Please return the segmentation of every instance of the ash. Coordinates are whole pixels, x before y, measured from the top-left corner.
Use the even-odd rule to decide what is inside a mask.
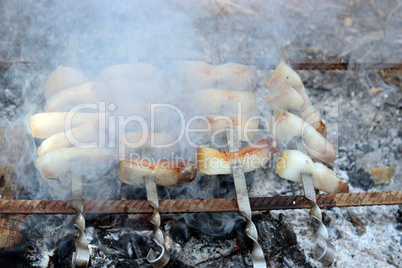
[[[286,54],[292,58],[341,56],[350,58],[352,63],[373,60],[393,60],[395,55],[401,55],[401,19],[396,15],[402,13],[399,1],[359,1],[317,2],[290,1],[285,4],[256,2],[214,1],[184,5],[177,1],[171,1],[169,7],[195,16],[186,22],[193,23],[197,31],[193,37],[198,45],[191,49],[183,49],[183,44],[178,44],[182,58],[195,58],[211,54],[210,43],[220,43],[219,52],[228,60],[257,65],[260,86],[257,91],[257,107],[259,114],[268,117],[272,114],[266,101],[267,93],[264,84],[281,57],[281,49],[285,48]],[[350,183],[350,192],[402,190],[401,165],[402,146],[401,111],[401,71],[386,72],[358,71],[299,71],[312,103],[320,112],[328,129],[329,140],[338,150],[337,160],[331,168]],[[1,1],[0,8],[3,18],[0,27],[3,38],[0,42],[0,126],[21,125],[18,120],[40,110],[44,103],[42,95],[38,93],[49,73],[59,64],[68,65],[68,37],[77,25],[68,28],[53,10],[51,1],[41,4],[12,1]],[[377,206],[373,207],[330,209],[323,210],[323,220],[328,229],[331,241],[337,251],[334,267],[360,266],[363,262],[373,267],[402,267],[402,210],[400,206]],[[167,267],[252,267],[250,252],[253,246],[244,233],[245,221],[231,214],[224,216],[208,216],[206,221],[196,225],[197,219],[205,219],[205,215],[194,215],[195,221],[176,215],[162,215],[162,227],[171,259]],[[91,267],[150,267],[145,260],[148,250],[154,247],[152,236],[153,227],[148,220],[148,215],[102,215],[88,219],[86,232],[91,250]],[[266,258],[272,267],[321,267],[320,263],[310,257],[316,243],[313,239],[314,230],[307,210],[256,213],[253,217]],[[28,216],[24,221],[26,240],[13,249],[0,249],[0,266],[65,267],[71,266],[71,255],[74,250],[74,237],[73,216]],[[88,49],[78,54],[84,61],[80,67],[95,72],[85,61],[91,58],[100,58],[100,69],[126,60],[129,53],[124,45],[111,41],[119,33],[109,28],[109,35],[94,37],[90,35],[109,25],[94,25],[89,18],[99,10],[87,9],[86,3],[73,2],[79,7],[88,10],[89,14],[61,9],[88,28]],[[302,195],[302,186],[279,178],[272,171],[276,158],[268,166],[255,171],[248,185],[250,196]],[[390,181],[375,182],[369,171],[374,168],[395,166],[395,174]],[[35,191],[35,198],[43,198],[51,186],[42,187],[40,182],[33,189],[25,189],[29,194],[20,196],[27,198]],[[32,65],[15,63],[11,67],[3,64],[2,59],[26,58],[34,62]],[[223,232],[221,226],[222,220],[215,225],[210,222],[218,221],[219,217],[235,218]],[[26,173],[21,173],[25,178],[35,178],[33,163],[25,164]],[[155,55],[146,47],[140,53],[145,59]],[[214,192],[222,193],[228,190],[227,185],[222,185]],[[161,4],[160,10],[149,12],[167,12],[167,7]],[[40,28],[46,29],[39,34],[35,31]],[[105,189],[105,196],[114,196]],[[49,25],[49,18],[55,23]]]

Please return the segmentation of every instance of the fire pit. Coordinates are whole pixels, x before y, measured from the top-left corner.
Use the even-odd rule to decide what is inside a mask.
[[[265,128],[281,98],[276,99],[267,80],[281,61],[294,69],[307,90],[308,98],[326,128],[326,139],[334,148],[336,159],[334,163],[304,150],[315,162],[320,161],[350,186],[350,193],[318,193],[316,203],[322,210],[322,218],[318,223],[328,230],[328,244],[335,247],[333,266],[359,265],[362,261],[378,266],[401,266],[401,187],[399,162],[401,153],[400,98],[402,60],[400,46],[400,5],[395,1],[324,3],[320,2],[248,3],[224,0],[187,3],[178,1],[145,3],[51,2],[31,3],[8,1],[1,2],[3,38],[0,43],[0,102],[1,108],[0,206],[2,233],[0,263],[7,266],[60,267],[89,262],[90,267],[130,266],[181,267],[246,267],[265,263],[271,266],[320,266],[311,253],[317,244],[313,234],[316,227],[307,214],[315,204],[299,184],[281,179],[274,171],[282,152],[291,149],[303,150],[300,144],[284,144],[279,136]],[[180,115],[171,107],[179,107],[187,121],[192,116],[205,115],[213,130],[224,130],[216,139],[216,147],[198,150],[210,158],[227,159],[226,167],[202,169],[195,153],[205,140],[204,134],[188,131],[193,147],[181,143],[167,149],[154,150],[149,140],[167,143],[179,135]],[[130,148],[116,155],[112,148],[121,148],[120,134],[127,133],[123,145],[139,137],[138,126],[125,119],[134,114],[148,120],[148,112],[166,108],[155,116],[159,119],[139,150]],[[254,169],[230,160],[230,156],[247,151],[242,160],[261,153],[248,148],[253,144],[262,144],[269,148],[268,160]],[[87,103],[96,104],[96,114],[75,114],[80,122],[67,128],[64,120],[59,126],[50,113],[69,112],[73,109],[94,109]],[[88,144],[94,129],[97,152],[82,146],[71,147],[64,137],[69,133]],[[244,130],[244,120],[258,115],[253,124],[258,130],[250,140]],[[231,113],[233,98],[246,107],[243,113]],[[56,69],[60,74],[52,87],[45,83]],[[233,119],[234,125],[226,125],[222,115]],[[30,124],[29,117],[34,116],[41,126]],[[298,113],[292,109],[273,116]],[[170,157],[158,162],[155,158],[166,154]],[[191,72],[195,65],[200,66],[202,72]],[[60,72],[59,65],[69,66]],[[175,159],[171,152],[182,158]]]

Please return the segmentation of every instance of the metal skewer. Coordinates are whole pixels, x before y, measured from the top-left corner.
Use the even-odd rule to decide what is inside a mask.
[[[246,235],[253,241],[253,249],[251,254],[253,263],[253,267],[267,267],[265,260],[264,255],[262,248],[258,242],[258,235],[256,227],[250,218],[252,217],[251,210],[245,178],[244,172],[241,163],[236,163],[238,164],[232,165],[232,171],[236,193],[237,198],[237,202],[239,209],[240,214],[246,218],[247,224],[245,231]],[[226,132],[228,143],[229,151],[231,152],[239,150],[240,148],[237,129],[233,128],[229,128]]]
[[[149,221],[154,225],[154,235],[153,239],[156,244],[158,248],[158,252],[156,252],[151,248],[147,255],[147,260],[153,267],[158,268],[164,267],[168,263],[170,259],[170,255],[165,246],[165,242],[163,234],[160,228],[161,220],[160,215],[158,211],[159,205],[159,201],[158,197],[157,188],[154,176],[150,177],[145,177],[144,179],[146,190],[148,203],[153,207],[153,213]],[[143,155],[149,154],[148,153],[149,148],[145,148],[143,151]]]
[[[81,163],[78,159],[74,159],[69,163],[74,167],[71,171],[71,199],[72,197],[71,205],[72,209],[76,212],[76,218],[74,222],[75,227],[78,229],[78,237],[75,242],[76,250],[73,254],[72,261],[72,267],[87,267],[89,263],[90,258],[90,254],[86,235],[85,234],[85,219],[83,215],[84,208],[83,193],[82,175],[81,168]]]
[[[161,221],[159,211],[158,213],[159,203],[157,189],[155,181],[155,177],[149,177],[144,179],[146,188],[148,202],[153,208],[153,213],[149,221],[155,226],[154,232],[154,236],[153,240],[157,245],[159,249],[158,253],[151,249],[149,251],[147,255],[147,259],[150,264],[154,267],[158,268],[163,267],[168,263],[170,259],[170,255],[165,246],[165,242],[163,234],[160,228]]]
[[[304,192],[306,198],[310,200],[312,207],[310,211],[310,216],[318,223],[318,227],[315,234],[321,241],[322,245],[317,243],[316,248],[314,252],[314,258],[321,262],[325,265],[329,265],[333,262],[336,252],[335,248],[329,241],[329,235],[326,227],[322,222],[322,214],[320,209],[317,204],[315,192],[311,175],[305,174],[301,174]]]
[[[314,258],[319,261],[325,265],[330,265],[333,261],[335,257],[336,251],[335,247],[329,242],[329,235],[327,229],[322,221],[322,214],[320,209],[317,203],[315,191],[312,176],[308,174],[301,174],[302,183],[304,192],[304,196],[311,202],[312,207],[310,211],[310,216],[315,220],[318,225],[318,227],[315,233],[316,237],[320,240],[321,243],[317,243],[314,252]],[[296,146],[299,151],[306,153],[306,149],[303,145],[303,140],[296,141]]]

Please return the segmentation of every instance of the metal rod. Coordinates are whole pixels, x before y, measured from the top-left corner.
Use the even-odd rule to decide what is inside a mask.
[[[327,58],[318,58],[314,59],[308,58],[290,58],[289,63],[292,68],[296,70],[376,70],[393,71],[402,70],[402,58],[394,57],[385,60],[379,59],[368,59],[363,62],[358,62],[349,58],[329,57]],[[19,58],[11,59],[0,58],[0,69],[8,69],[14,66],[19,67],[32,67],[40,65],[45,66],[48,65],[44,62],[37,61],[30,59]],[[259,59],[251,59],[247,62],[242,62],[242,60],[228,57],[227,62],[234,62],[247,65],[252,64],[258,66],[259,69],[275,68],[277,66],[268,66],[266,62]],[[150,58],[139,58],[139,62],[149,62],[151,63],[156,60]],[[167,62],[177,60],[172,58],[173,59],[165,58]],[[201,60],[194,57],[194,59],[186,59],[189,60]]]
[[[336,207],[369,206],[384,205],[402,205],[402,191],[392,191],[390,192],[369,192],[355,193],[333,194],[323,194],[317,195],[317,204],[322,209]],[[231,212],[238,211],[237,201],[236,198],[225,198],[221,199],[176,199],[160,200],[159,205],[159,213],[187,213],[210,212]],[[75,214],[75,212],[71,207],[71,200],[0,200],[0,214]],[[131,214],[136,214],[153,213],[153,209],[146,200],[86,200],[84,203],[84,213]],[[307,209],[311,208],[310,201],[303,196],[276,196],[272,197],[250,197],[251,210],[255,211],[276,210],[297,209]]]
[[[348,58],[328,57],[330,58],[319,58],[315,59],[303,58],[290,58],[290,65],[293,69],[300,70],[384,70],[389,71],[402,70],[402,58],[395,58],[391,60],[371,59],[364,62],[355,62],[353,59],[352,61]]]

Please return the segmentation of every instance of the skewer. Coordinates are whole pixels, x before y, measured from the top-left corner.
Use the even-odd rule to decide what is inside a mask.
[[[85,219],[83,215],[84,205],[83,199],[83,195],[82,170],[80,166],[80,159],[73,159],[70,164],[77,167],[71,171],[71,208],[76,212],[76,218],[74,222],[75,227],[78,229],[78,236],[75,242],[76,250],[73,254],[72,259],[72,267],[87,267],[89,263],[90,257],[89,246],[88,248],[87,238],[85,234]]]
[[[144,181],[146,189],[147,198],[149,205],[153,208],[153,212],[150,221],[154,226],[154,230],[153,239],[156,244],[158,248],[158,252],[156,252],[151,248],[147,255],[147,260],[153,267],[157,268],[164,267],[168,263],[170,259],[170,255],[168,251],[165,246],[165,242],[163,234],[160,228],[161,220],[160,215],[158,211],[159,205],[159,201],[155,177],[144,177]],[[143,148],[143,156],[147,156],[152,148]]]
[[[330,265],[333,261],[335,257],[336,252],[335,248],[329,241],[329,235],[327,229],[322,221],[322,215],[321,211],[316,202],[316,197],[313,182],[311,175],[305,174],[301,174],[303,187],[306,198],[310,200],[312,207],[310,211],[310,215],[316,222],[318,226],[315,235],[319,239],[321,243],[317,243],[314,253],[314,258],[319,261],[326,265]]]
[[[320,241],[316,245],[313,257],[325,265],[330,265],[333,261],[335,257],[336,251],[335,247],[329,242],[329,235],[326,227],[322,221],[322,214],[320,209],[317,204],[316,196],[312,176],[308,174],[303,174],[302,172],[301,176],[304,193],[305,197],[311,202],[312,207],[310,211],[310,215],[317,223],[318,227],[315,233],[316,238]],[[296,146],[299,151],[306,153],[306,149],[303,144],[303,143],[300,139],[296,142]]]
[[[170,259],[170,255],[165,246],[165,242],[163,234],[160,228],[161,221],[159,211],[158,213],[159,203],[157,189],[155,181],[155,177],[144,178],[146,188],[147,198],[149,203],[153,208],[153,212],[150,221],[155,227],[153,240],[161,250],[157,253],[151,248],[148,253],[147,258],[148,262],[154,267],[164,267],[168,263]]]
[[[236,193],[237,198],[237,202],[240,214],[246,218],[247,224],[245,230],[246,235],[253,241],[253,249],[251,255],[253,263],[253,267],[267,267],[264,256],[264,253],[258,241],[258,234],[257,229],[251,219],[252,217],[251,210],[245,178],[243,167],[239,164],[235,164],[237,165],[232,165],[232,171]],[[231,152],[240,150],[240,141],[239,141],[237,129],[231,128],[225,132],[227,137],[229,150]]]
[[[332,208],[373,206],[394,205],[402,205],[402,191],[391,191],[389,192],[370,192],[350,193],[328,194],[321,194],[316,196],[317,204],[321,209]],[[217,199],[168,199],[159,201],[159,213],[163,214],[168,213],[173,213],[228,212],[235,212],[239,211],[236,198],[219,198]],[[0,214],[75,214],[75,212],[71,207],[71,200],[0,200]],[[83,214],[147,214],[153,213],[153,209],[149,205],[148,200],[85,200]],[[249,199],[252,211],[288,210],[289,209],[311,209],[311,204],[309,200],[300,194],[293,196],[251,197]]]

